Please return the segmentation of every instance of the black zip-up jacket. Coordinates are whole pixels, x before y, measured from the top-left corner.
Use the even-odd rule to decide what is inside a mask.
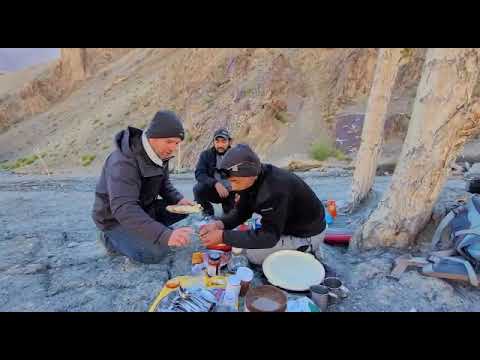
[[[261,173],[252,187],[239,193],[240,200],[237,206],[227,215],[218,219],[223,222],[225,228],[224,235],[224,243],[235,247],[253,249],[272,248],[279,240],[281,235],[290,235],[303,238],[317,235],[324,231],[326,227],[324,206],[309,186],[300,178],[294,174],[269,164],[262,164]],[[262,226],[260,230],[242,232],[230,230],[247,221],[254,212],[262,216]]]
[[[167,244],[172,231],[162,223],[154,220],[154,210],[152,204],[159,195],[170,204],[177,204],[183,197],[170,182],[169,177],[168,160],[160,166],[151,161],[143,148],[141,141],[142,130],[131,127],[116,134],[115,141],[117,149],[110,154],[105,161],[101,176],[96,186],[92,217],[97,227],[102,231],[111,229],[116,225],[120,224],[126,229],[156,243]]]
[[[214,177],[216,168],[216,159],[217,153],[214,147],[212,147],[202,152],[197,163],[195,171],[195,177],[198,183],[200,183],[213,187],[218,180]],[[229,147],[227,151],[231,148]]]

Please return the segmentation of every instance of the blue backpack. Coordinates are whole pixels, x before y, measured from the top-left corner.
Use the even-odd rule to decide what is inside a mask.
[[[432,252],[428,260],[430,264],[425,265],[422,270],[423,274],[442,278],[467,280],[471,284],[478,287],[480,284],[479,278],[480,268],[480,195],[474,194],[466,203],[455,208],[448,213],[438,226],[433,236],[431,248]],[[448,227],[449,237],[453,244],[453,248],[446,250],[434,251],[443,234]]]
[[[476,270],[480,270],[480,194],[474,194],[466,203],[455,208],[448,213],[438,226],[432,240],[432,252],[440,240],[445,229],[449,226],[449,236],[454,245],[453,249],[447,250],[447,254],[449,250],[452,254],[458,254],[470,262]]]

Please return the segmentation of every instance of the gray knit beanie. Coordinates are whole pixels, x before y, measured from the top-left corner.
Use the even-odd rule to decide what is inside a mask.
[[[185,134],[183,126],[181,121],[179,117],[174,113],[170,111],[158,111],[155,115],[146,131],[147,138],[162,138],[177,137],[183,140]]]

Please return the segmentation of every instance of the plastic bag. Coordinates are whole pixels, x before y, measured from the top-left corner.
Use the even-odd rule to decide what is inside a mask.
[[[287,312],[320,312],[320,310],[317,306],[312,300],[307,297],[304,297],[306,296],[294,299],[288,299],[287,304]]]

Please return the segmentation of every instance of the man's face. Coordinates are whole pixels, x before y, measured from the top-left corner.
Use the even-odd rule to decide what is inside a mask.
[[[214,146],[217,152],[221,154],[225,153],[231,143],[231,141],[223,138],[224,137],[218,137],[214,139]]]
[[[148,140],[151,146],[157,155],[163,160],[167,159],[172,157],[181,141],[181,138],[172,137],[170,138],[152,138]]]
[[[245,190],[251,187],[255,182],[257,178],[256,176],[252,177],[245,177],[229,176],[228,179],[231,185],[234,192],[237,192]]]

